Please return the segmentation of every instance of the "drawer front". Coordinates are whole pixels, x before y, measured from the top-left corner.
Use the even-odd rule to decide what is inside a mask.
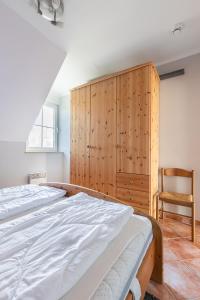
[[[121,188],[117,188],[116,195],[117,193],[117,198],[136,208],[141,208],[145,210],[149,210],[149,196],[150,196],[148,192],[137,191]]]
[[[140,191],[149,192],[149,176],[147,175],[129,174],[127,173],[117,173],[117,187],[119,188],[132,189],[130,190]]]
[[[149,209],[140,207],[137,207],[132,205],[132,206],[134,209],[136,213],[138,211],[144,213],[148,215],[150,215],[150,213]]]

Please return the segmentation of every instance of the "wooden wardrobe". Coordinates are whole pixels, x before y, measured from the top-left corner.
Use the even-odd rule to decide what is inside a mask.
[[[130,205],[153,216],[156,214],[156,201],[154,196],[158,188],[158,146],[159,97],[159,78],[155,66],[150,63],[142,65],[113,74],[88,83],[72,90],[71,97],[71,183],[91,188],[116,197],[124,201]]]

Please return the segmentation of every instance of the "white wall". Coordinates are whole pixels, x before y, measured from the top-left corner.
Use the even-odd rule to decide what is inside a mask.
[[[47,101],[45,102],[56,104],[58,108],[58,125],[59,129],[58,136],[58,151],[63,153],[64,164],[63,167],[64,176],[63,177],[63,182],[69,182],[70,180],[70,95],[68,94],[67,96],[59,98],[57,97],[48,97]]]
[[[65,53],[51,42],[31,25],[20,17],[11,9],[6,6],[0,0],[0,92],[0,141],[21,141],[25,142],[27,138],[33,123],[39,112],[43,104],[56,77],[62,63],[65,57]]]
[[[10,186],[25,184],[27,183],[27,174],[35,172],[47,172],[47,180],[52,181],[63,182],[64,178],[64,171],[63,167],[64,163],[63,158],[63,153],[25,153],[25,143],[21,142],[0,142],[0,188]]]
[[[160,94],[160,167],[177,167],[196,170],[196,189],[197,217],[200,221],[200,139],[200,54],[161,66],[160,65],[159,70],[160,74],[167,72],[176,70],[180,68],[185,68],[185,75],[178,77],[161,81]],[[188,186],[183,178],[182,179],[170,180],[167,184],[170,190],[188,191]],[[178,208],[179,213],[188,213],[189,211],[183,208]],[[168,206],[167,209],[174,211],[178,210],[172,206]]]
[[[32,172],[47,171],[48,181],[64,181],[63,158],[63,153],[25,153],[25,142],[32,126],[43,104],[56,77],[60,67],[65,57],[65,52],[53,43],[27,22],[0,1],[0,85],[0,187],[9,186],[27,183],[27,174]]]
[[[59,151],[63,152],[64,158],[64,181],[69,183],[70,179],[70,98],[71,97],[67,96],[60,99],[59,112]]]

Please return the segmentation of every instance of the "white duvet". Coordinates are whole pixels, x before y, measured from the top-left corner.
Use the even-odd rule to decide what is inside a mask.
[[[46,186],[30,185],[25,185],[7,188],[0,189],[0,221],[10,217],[36,207],[49,203],[62,197],[67,193],[64,190]]]
[[[64,201],[53,204],[47,208],[43,208],[33,213],[6,223],[0,225],[0,299],[3,300],[56,300],[60,298],[70,290],[86,272],[108,245],[119,233],[130,218],[133,212],[132,208],[119,204],[108,202],[91,197],[84,193],[80,193]]]

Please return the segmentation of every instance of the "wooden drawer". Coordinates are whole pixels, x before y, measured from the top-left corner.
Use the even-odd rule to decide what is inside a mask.
[[[116,197],[119,199],[136,208],[141,208],[145,210],[149,210],[149,193],[140,191],[136,191],[122,188],[117,188],[116,193]]]
[[[121,188],[132,189],[130,190],[140,191],[149,192],[149,176],[147,175],[130,174],[126,173],[117,173],[117,180],[116,178],[117,183],[117,187]]]
[[[148,215],[150,215],[149,209],[140,207],[137,207],[133,205],[132,206],[136,212],[137,211],[144,213]]]

